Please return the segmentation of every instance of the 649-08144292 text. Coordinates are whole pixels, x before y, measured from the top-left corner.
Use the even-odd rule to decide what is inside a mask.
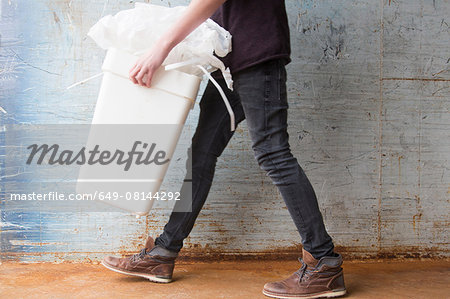
[[[103,191],[99,192],[97,191],[90,193],[70,193],[68,194],[60,192],[53,192],[41,193],[34,192],[28,193],[11,193],[9,197],[10,201],[70,201],[93,200],[109,201],[122,200],[134,201],[142,200],[173,201],[180,201],[180,192],[166,192],[162,191],[158,192],[139,192],[135,191],[125,192],[107,192]]]

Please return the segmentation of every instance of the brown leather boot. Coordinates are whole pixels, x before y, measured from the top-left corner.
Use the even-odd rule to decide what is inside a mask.
[[[154,240],[150,237],[149,237],[144,248],[137,254],[123,258],[119,258],[111,256],[106,256],[102,262],[102,265],[111,270],[119,273],[143,277],[148,279],[153,282],[166,283],[171,282],[174,268],[174,264],[176,257],[166,257],[158,255],[149,255],[149,253],[154,247]]]
[[[319,260],[315,259],[310,253],[303,249],[303,258],[298,260],[302,263],[302,267],[288,278],[279,282],[268,283],[264,286],[263,293],[264,295],[275,298],[299,298],[303,299],[308,298],[335,297],[344,295],[346,291],[344,283],[343,270],[341,266],[343,262],[340,254],[336,257],[323,257]]]

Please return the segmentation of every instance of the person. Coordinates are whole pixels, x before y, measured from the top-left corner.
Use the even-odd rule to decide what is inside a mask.
[[[232,50],[222,61],[230,68],[234,83],[233,91],[228,89],[223,78],[217,80],[226,94],[234,111],[236,126],[246,118],[256,160],[277,187],[300,234],[302,242],[301,268],[285,280],[265,284],[263,291],[265,295],[276,298],[303,298],[336,297],[346,294],[342,266],[342,256],[334,251],[333,241],[326,231],[315,193],[306,175],[291,152],[287,130],[287,113],[288,109],[285,65],[290,62],[290,51],[289,28],[284,0],[192,0],[183,15],[159,40],[154,47],[141,57],[130,71],[130,78],[135,84],[150,87],[153,74],[162,64],[170,51],[192,31],[209,17],[230,32],[232,36]],[[230,117],[217,89],[209,82],[201,99],[199,120],[191,144],[192,179],[186,178],[184,184],[192,184],[192,212],[173,212],[161,235],[154,241],[150,237],[144,249],[131,257],[121,258],[107,256],[101,264],[116,272],[144,277],[154,282],[171,282],[176,258],[183,245],[183,241],[189,234],[206,199],[213,180],[217,160],[234,134],[230,129]]]

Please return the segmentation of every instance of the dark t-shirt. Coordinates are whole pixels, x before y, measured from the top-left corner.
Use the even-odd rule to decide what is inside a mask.
[[[232,74],[265,61],[278,58],[286,58],[286,63],[290,62],[290,39],[288,22],[284,0],[228,0],[217,10],[211,18],[213,20],[231,33],[232,37],[232,51],[226,57],[221,58],[225,65],[230,68]]]

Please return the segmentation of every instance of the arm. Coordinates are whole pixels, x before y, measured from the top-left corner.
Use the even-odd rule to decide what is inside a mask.
[[[178,22],[169,29],[156,43],[148,52],[144,54],[130,70],[129,75],[133,83],[149,87],[154,73],[162,64],[172,49],[193,31],[213,14],[226,0],[192,0],[185,12]]]

